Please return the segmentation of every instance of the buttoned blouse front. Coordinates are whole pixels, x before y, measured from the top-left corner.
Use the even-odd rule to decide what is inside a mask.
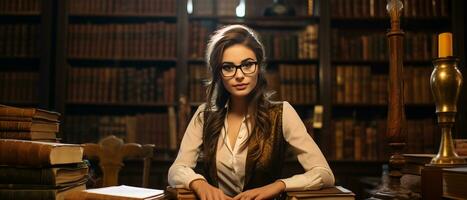
[[[316,144],[307,132],[303,123],[294,109],[289,103],[284,101],[282,117],[284,138],[292,147],[298,160],[305,170],[305,173],[296,175],[285,179],[280,179],[285,183],[286,191],[312,189],[318,189],[324,186],[330,186],[334,184],[334,177],[324,157]],[[217,146],[216,163],[219,188],[226,194],[232,197],[243,191],[245,176],[245,167],[248,148],[241,148],[248,138],[250,128],[248,124],[248,115],[242,121],[235,144],[233,148],[226,133],[228,127],[227,118],[224,119],[224,127],[221,131]],[[169,170],[168,179],[170,186],[189,188],[189,184],[194,180],[199,179],[206,179],[200,174],[195,173],[193,169],[196,165],[199,156],[201,151],[202,137],[202,121],[197,118],[203,119],[203,115],[198,113],[204,110],[204,104],[198,108],[189,124],[182,140],[179,152],[177,157]]]
[[[228,126],[227,117],[225,118],[224,123],[224,127],[221,131],[220,137],[218,141],[216,159],[217,174],[218,178],[219,188],[226,193],[231,194],[237,194],[241,192],[244,185],[247,150],[248,148],[241,149],[242,145],[246,142],[249,136],[249,130],[250,130],[247,126],[247,120],[250,116],[247,116],[242,119],[242,121],[236,141],[233,147],[230,145],[231,143],[229,138],[226,134],[226,130],[228,130]]]

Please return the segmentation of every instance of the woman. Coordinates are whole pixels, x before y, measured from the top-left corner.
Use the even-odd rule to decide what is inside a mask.
[[[230,25],[217,30],[211,38],[206,53],[206,59],[210,73],[210,80],[207,90],[207,101],[198,108],[187,128],[181,144],[177,158],[169,170],[168,178],[170,186],[190,188],[203,200],[208,199],[272,199],[284,191],[314,189],[334,185],[334,176],[321,152],[307,132],[304,125],[296,112],[288,102],[273,102],[269,100],[270,94],[267,90],[267,84],[265,78],[265,55],[264,48],[257,36],[251,29],[241,25]],[[291,145],[299,161],[304,168],[306,173],[279,180],[284,157],[284,151],[287,144]],[[204,175],[198,174],[193,170],[201,153],[204,166]]]

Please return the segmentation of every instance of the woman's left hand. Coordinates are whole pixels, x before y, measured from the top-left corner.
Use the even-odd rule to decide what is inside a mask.
[[[281,181],[277,181],[275,182],[265,186],[245,191],[237,195],[232,199],[235,200],[256,200],[271,199],[277,196],[282,192],[284,191],[285,187],[285,183]]]

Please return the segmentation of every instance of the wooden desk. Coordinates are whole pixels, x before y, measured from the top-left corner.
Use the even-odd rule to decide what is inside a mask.
[[[330,199],[338,198],[341,199],[350,199],[355,200],[355,194],[348,190],[340,186],[335,186],[337,187],[324,188],[320,190],[309,191],[305,191],[301,192],[300,191],[284,193],[275,199],[295,200],[306,199],[312,199],[326,197]],[[194,193],[190,190],[185,189],[181,188],[177,188],[167,187],[165,191],[165,199],[170,200],[196,200],[198,199]]]

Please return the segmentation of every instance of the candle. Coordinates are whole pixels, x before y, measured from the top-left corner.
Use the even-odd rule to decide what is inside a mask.
[[[444,33],[439,34],[438,39],[438,57],[441,58],[450,56],[454,55],[452,53],[452,33],[446,32]]]

